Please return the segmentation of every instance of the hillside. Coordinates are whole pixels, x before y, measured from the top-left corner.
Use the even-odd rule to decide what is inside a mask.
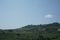
[[[0,40],[60,40],[60,24],[58,23],[52,23],[48,24],[45,24],[41,25],[43,24],[37,25],[28,25],[18,29],[14,29],[6,30],[0,30]]]

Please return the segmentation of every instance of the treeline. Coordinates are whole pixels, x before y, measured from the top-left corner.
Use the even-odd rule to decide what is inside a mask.
[[[60,24],[55,22],[56,23],[47,24],[41,25],[43,24],[37,25],[28,25],[18,29],[15,29],[11,30],[13,29],[7,30],[0,30],[0,40],[60,40]]]

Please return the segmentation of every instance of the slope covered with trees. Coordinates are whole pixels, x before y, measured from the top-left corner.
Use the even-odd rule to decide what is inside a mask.
[[[28,25],[18,29],[15,29],[11,30],[13,29],[7,30],[0,30],[0,40],[60,40],[60,24],[58,23],[50,23],[52,24],[47,24],[41,25],[43,24],[37,25]]]

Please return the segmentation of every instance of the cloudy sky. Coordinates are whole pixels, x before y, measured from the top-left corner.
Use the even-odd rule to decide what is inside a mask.
[[[60,0],[0,0],[0,29],[12,29],[17,28],[30,24],[44,24],[47,23],[45,24],[55,22],[60,22]]]

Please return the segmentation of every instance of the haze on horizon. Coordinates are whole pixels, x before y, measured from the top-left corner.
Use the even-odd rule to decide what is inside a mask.
[[[44,23],[48,24],[47,23],[59,22],[60,24],[60,0],[0,0],[0,29],[11,29],[23,27],[23,26],[31,24],[46,24]]]

